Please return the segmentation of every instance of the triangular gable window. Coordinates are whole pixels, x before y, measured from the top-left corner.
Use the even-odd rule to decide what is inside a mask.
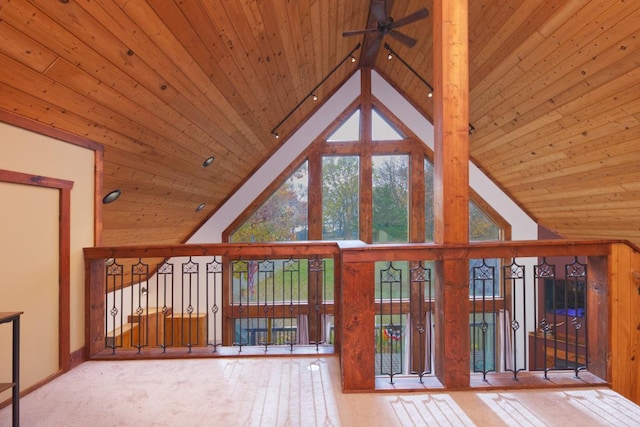
[[[377,141],[400,140],[405,138],[402,134],[391,125],[379,112],[374,109],[372,112],[372,139]]]
[[[329,142],[358,141],[360,138],[360,110],[356,110],[331,136],[327,138],[328,143]]]

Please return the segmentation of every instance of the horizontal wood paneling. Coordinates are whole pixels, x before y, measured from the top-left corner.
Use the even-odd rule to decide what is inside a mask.
[[[342,31],[364,28],[368,23],[370,0],[228,2],[221,0],[180,2],[115,0],[67,2],[44,0],[15,0],[0,4],[0,110],[105,145],[104,193],[116,187],[123,189],[122,199],[104,208],[104,238],[113,244],[148,242],[176,243],[184,241],[202,221],[236,190],[319,104],[307,100],[277,130],[282,137],[277,140],[269,133],[363,38],[341,36]],[[612,0],[525,1],[469,0],[470,123],[476,128],[470,138],[470,154],[475,163],[541,224],[567,238],[629,238],[640,244],[637,224],[640,147],[640,2]],[[388,35],[385,40],[425,81],[433,83],[432,16],[400,29],[419,42],[409,49]],[[387,60],[384,50],[378,54],[373,67],[428,117],[432,117],[434,103],[422,81],[399,60]],[[321,101],[333,92],[358,66],[347,61],[316,90]],[[393,1],[391,15],[397,20],[421,8],[433,9],[430,0]],[[217,159],[211,167],[203,168],[202,161],[212,155]],[[196,214],[195,207],[204,201],[207,209]]]

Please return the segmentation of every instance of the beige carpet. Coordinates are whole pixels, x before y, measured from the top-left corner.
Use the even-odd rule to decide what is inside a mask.
[[[572,389],[559,391],[461,392],[342,394],[340,390],[339,363],[336,356],[321,357],[229,358],[187,360],[87,362],[23,398],[21,402],[21,425],[26,427],[47,426],[63,427],[82,426],[372,426],[640,426],[640,407],[605,388]],[[11,406],[0,411],[0,426],[10,426]]]

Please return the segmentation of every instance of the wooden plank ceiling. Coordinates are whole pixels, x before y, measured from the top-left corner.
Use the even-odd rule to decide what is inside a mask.
[[[120,201],[104,207],[104,245],[182,242],[255,170],[318,105],[309,100],[278,128],[282,138],[276,140],[270,132],[365,36],[342,37],[342,32],[368,26],[370,0],[185,0],[0,0],[0,109],[92,140],[105,145],[104,192],[117,188],[124,190]],[[624,238],[640,245],[640,2],[607,0],[470,0],[470,122],[475,129],[470,138],[472,159],[540,223],[567,238]],[[432,81],[432,17],[402,27],[402,32],[418,41],[410,49],[388,34],[383,40],[426,81]],[[387,60],[382,48],[372,65],[430,118],[433,104],[422,81],[399,60]],[[359,65],[348,61],[336,70],[316,91],[321,100],[331,94]],[[395,0],[389,13],[397,20],[423,7],[433,10],[429,0]],[[217,159],[206,169],[201,163],[211,155]],[[200,203],[206,203],[204,211],[195,212]]]

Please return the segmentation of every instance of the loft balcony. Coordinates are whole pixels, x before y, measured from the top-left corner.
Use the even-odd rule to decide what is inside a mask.
[[[436,245],[430,244],[368,245],[358,241],[189,245],[140,247],[85,248],[87,299],[86,307],[88,355],[91,360],[209,357],[221,357],[338,354],[343,392],[405,389],[442,390],[607,385],[633,401],[639,401],[632,379],[638,371],[631,353],[640,295],[634,276],[640,265],[639,251],[624,241],[583,242],[555,240]],[[460,283],[449,281],[447,269],[463,269],[465,280]]]

